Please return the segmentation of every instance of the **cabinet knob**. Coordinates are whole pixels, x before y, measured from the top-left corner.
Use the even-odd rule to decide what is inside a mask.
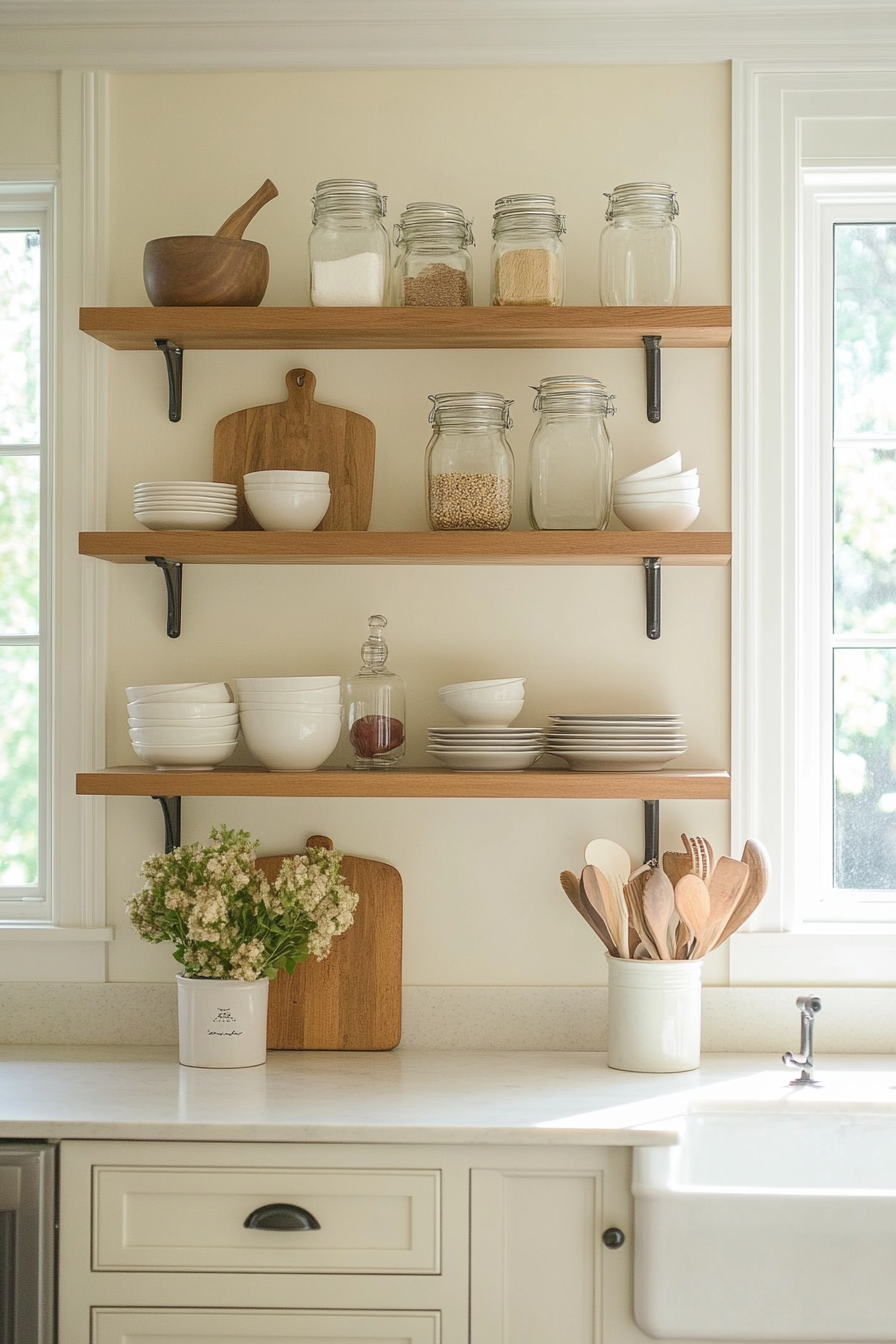
[[[319,1230],[321,1225],[313,1214],[301,1207],[286,1203],[274,1203],[260,1207],[252,1212],[243,1223],[244,1227],[254,1229],[291,1231],[296,1230]]]
[[[604,1231],[602,1237],[603,1244],[610,1249],[618,1249],[625,1243],[625,1236],[621,1229],[612,1226]]]

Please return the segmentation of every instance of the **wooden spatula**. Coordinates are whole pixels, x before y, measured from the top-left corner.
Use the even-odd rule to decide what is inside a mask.
[[[708,887],[710,899],[710,915],[702,936],[698,941],[694,954],[695,958],[704,956],[718,944],[724,929],[729,922],[751,871],[745,863],[723,856],[717,862]]]
[[[620,957],[629,959],[630,951],[627,909],[621,910],[606,875],[598,868],[593,865],[585,865],[581,877],[583,899],[604,921]]]
[[[759,905],[767,889],[770,875],[769,857],[767,851],[760,841],[746,840],[741,861],[746,864],[749,870],[749,876],[729,919],[717,940],[716,945],[720,945],[742,926]]]
[[[570,871],[566,870],[560,874],[561,884],[571,903],[578,912],[597,934],[611,955],[618,956],[618,951],[611,937],[604,921],[599,914],[583,901],[582,896],[580,879]]]

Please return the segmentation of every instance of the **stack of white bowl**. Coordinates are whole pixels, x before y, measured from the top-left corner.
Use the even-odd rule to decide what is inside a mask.
[[[235,679],[232,683],[238,697],[240,722],[245,742],[261,764],[274,771],[312,771],[320,767],[334,751],[339,741],[342,719],[341,676],[298,676],[294,677],[251,678]]]
[[[238,712],[226,683],[174,683],[127,687],[129,733],[134,751],[142,760],[160,770],[210,770],[227,759],[235,749],[239,729]]]
[[[572,769],[591,771],[621,771],[658,770],[687,749],[687,740],[682,728],[681,716],[676,714],[633,714],[629,715],[551,715],[547,734],[547,751],[564,758]]]
[[[440,703],[463,723],[463,727],[439,727],[430,729],[427,754],[453,770],[515,770],[529,768],[544,752],[544,731],[539,728],[514,728],[509,726],[521,711],[524,701],[525,677],[459,683],[439,688]]]
[[[614,484],[614,511],[622,523],[631,530],[683,531],[694,522],[699,513],[700,488],[697,469],[682,471],[681,454],[677,452],[668,457],[628,476],[618,479]]]
[[[291,470],[268,470],[247,473],[243,478],[246,502],[252,514],[263,530],[313,531],[324,517],[330,504],[329,472],[320,471]]]
[[[137,520],[150,530],[222,530],[233,524],[237,517],[237,492],[236,485],[204,481],[156,481],[134,485],[134,513]]]

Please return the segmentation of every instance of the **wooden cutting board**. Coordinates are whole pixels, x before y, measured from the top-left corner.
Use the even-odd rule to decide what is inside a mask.
[[[330,472],[331,506],[316,530],[352,531],[368,529],[372,502],[375,452],[375,427],[369,419],[350,411],[314,401],[315,376],[308,369],[296,368],[286,375],[287,400],[281,402],[253,407],[230,414],[217,423],[214,436],[213,480],[237,485],[238,514],[234,530],[262,530],[249,511],[243,493],[243,474],[261,470],[314,470]]]
[[[366,1051],[391,1050],[399,1044],[401,1033],[402,912],[402,880],[396,868],[381,862],[345,855],[342,861],[342,873],[349,886],[360,895],[352,927],[334,940],[330,954],[321,962],[309,957],[290,977],[281,971],[269,987],[268,1044],[269,1049],[344,1050]],[[277,876],[284,854],[255,860],[271,881]],[[311,836],[307,846],[334,848],[329,837]]]

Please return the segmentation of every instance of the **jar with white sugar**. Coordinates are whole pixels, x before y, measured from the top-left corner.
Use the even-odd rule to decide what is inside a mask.
[[[383,223],[387,201],[373,182],[359,179],[330,179],[318,183],[313,198],[313,226],[309,239],[310,283],[311,304],[317,307],[374,307],[389,305],[390,241]]]

